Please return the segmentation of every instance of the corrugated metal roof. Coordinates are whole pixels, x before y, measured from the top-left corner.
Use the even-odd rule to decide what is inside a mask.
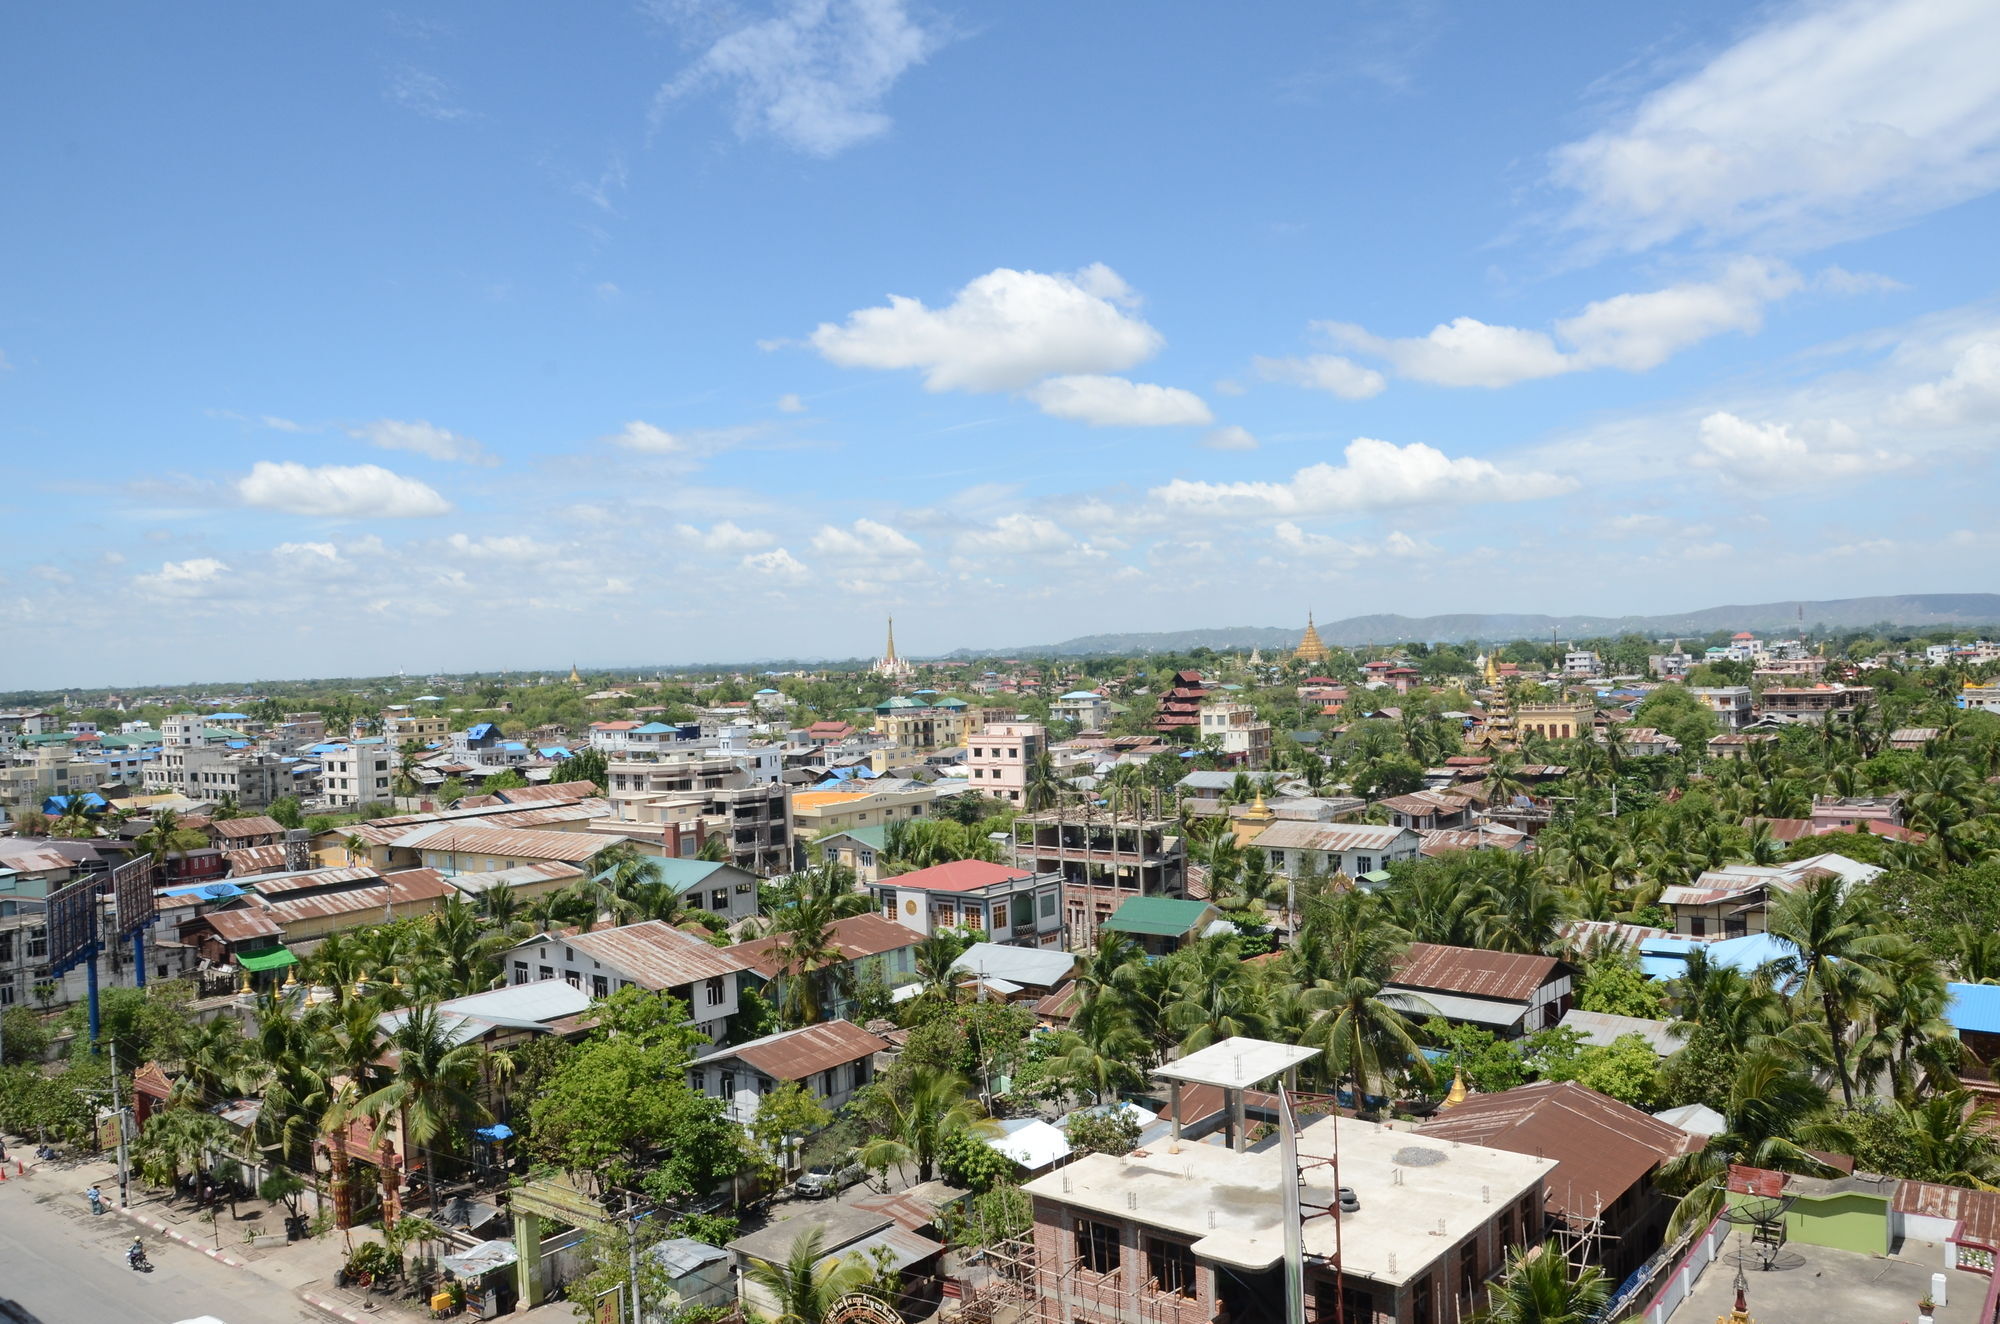
[[[580,863],[624,838],[606,834],[518,830],[456,824],[441,824],[417,828],[392,842],[395,846],[427,852],[460,853],[528,859],[553,859]]]
[[[319,869],[264,875],[245,880],[246,886],[263,896],[278,897],[289,893],[342,885],[380,882],[381,874],[373,866],[348,865]]]
[[[1900,1182],[1891,1205],[1898,1212],[1962,1221],[1961,1237],[1989,1248],[2000,1248],[2000,1193],[1908,1179]]]
[[[955,892],[968,892],[1032,877],[1030,871],[979,860],[960,860],[937,865],[882,880],[876,886],[912,890]]]
[[[1697,1147],[1690,1135],[1623,1103],[1573,1082],[1540,1082],[1493,1094],[1476,1094],[1416,1128],[1421,1135],[1558,1160],[1543,1182],[1549,1204],[1579,1220],[1595,1217],[1636,1185],[1645,1182],[1656,1165]]]
[[[312,918],[327,918],[372,911],[384,907],[439,901],[455,892],[434,869],[412,869],[381,876],[388,886],[359,887],[314,895],[288,896],[264,901],[266,913],[281,925]]]
[[[1391,983],[1397,985],[1520,1002],[1531,1001],[1537,989],[1557,977],[1561,963],[1556,958],[1414,942],[1396,967]]]
[[[1203,923],[1213,912],[1207,902],[1155,896],[1127,898],[1103,925],[1106,930],[1151,936],[1178,937],[1184,936]]]
[[[836,921],[829,928],[829,939],[844,961],[851,961],[876,956],[915,945],[923,936],[905,926],[872,912]],[[777,953],[778,945],[790,935],[780,933],[736,944],[726,950],[743,957],[747,967],[768,978],[777,978],[782,969]]]
[[[560,942],[593,958],[639,984],[655,991],[727,975],[749,968],[743,958],[655,919],[621,927],[562,936]]]
[[[267,816],[251,816],[211,821],[210,827],[222,838],[232,839],[263,835],[272,836],[282,836],[286,829],[274,819]]]
[[[214,911],[202,917],[224,941],[234,943],[256,938],[281,936],[283,930],[276,922],[260,910],[251,908]]]
[[[773,1078],[786,1081],[801,1081],[815,1074],[868,1057],[889,1047],[888,1041],[848,1021],[832,1021],[765,1036],[703,1058],[703,1062],[736,1059]]]
[[[1377,851],[1386,850],[1403,839],[1415,836],[1408,828],[1383,825],[1323,823],[1308,821],[1280,820],[1265,829],[1252,844],[1261,849],[1288,849],[1333,852],[1366,850]]]

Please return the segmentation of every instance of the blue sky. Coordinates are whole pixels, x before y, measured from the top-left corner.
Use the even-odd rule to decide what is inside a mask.
[[[1651,6],[1048,4],[973,6],[856,0],[634,6],[22,7],[4,19],[0,83],[11,207],[0,213],[0,686],[871,654],[890,611],[910,652],[1035,643],[1092,631],[1290,623],[1377,611],[1666,611],[1721,602],[1991,588],[1991,451],[2000,413],[1998,8],[1982,0]]]

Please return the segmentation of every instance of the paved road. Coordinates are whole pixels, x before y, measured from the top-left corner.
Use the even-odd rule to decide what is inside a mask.
[[[135,1273],[124,1264],[123,1250],[141,1230],[113,1213],[92,1217],[83,1206],[79,1185],[55,1170],[0,1184],[0,1298],[16,1301],[47,1324],[164,1324],[210,1314],[232,1324],[323,1324],[327,1322],[286,1290],[251,1273],[229,1267],[157,1235],[146,1234],[148,1254],[156,1269],[150,1274]]]

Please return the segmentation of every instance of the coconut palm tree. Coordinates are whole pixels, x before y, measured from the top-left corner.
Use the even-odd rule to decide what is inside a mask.
[[[1251,967],[1242,964],[1235,940],[1213,939],[1195,944],[1174,956],[1174,997],[1166,1012],[1167,1025],[1180,1035],[1180,1051],[1191,1052],[1231,1037],[1263,1037],[1266,1027],[1261,989]]]
[[[1687,1228],[1703,1226],[1712,1220],[1724,1202],[1728,1168],[1733,1164],[1818,1175],[1832,1172],[1793,1137],[1804,1128],[1806,1134],[1825,1110],[1826,1096],[1821,1086],[1784,1054],[1764,1046],[1745,1054],[1736,1065],[1722,1110],[1728,1124],[1724,1134],[1712,1138],[1704,1149],[1666,1161],[1659,1170],[1658,1185],[1681,1198],[1667,1230],[1669,1241]]]
[[[429,1178],[433,1213],[438,1208],[439,1175],[433,1161],[433,1143],[441,1136],[449,1139],[461,1125],[484,1117],[485,1109],[475,1094],[480,1078],[480,1050],[476,1044],[456,1041],[452,1028],[433,1005],[414,1006],[387,1036],[387,1046],[396,1053],[396,1064],[385,1083],[358,1100],[359,1110],[379,1120],[394,1115],[401,1119],[406,1137],[421,1148]]]
[[[804,891],[773,920],[784,925],[772,952],[781,970],[777,1012],[788,1029],[818,1024],[825,1017],[829,1004],[849,993],[854,971],[834,935],[835,911],[834,896],[821,891]]]
[[[941,1146],[950,1136],[967,1131],[984,1132],[991,1129],[965,1078],[953,1072],[919,1069],[913,1075],[906,1095],[884,1089],[876,1094],[876,1123],[884,1133],[862,1144],[859,1153],[860,1161],[869,1168],[884,1169],[914,1162],[920,1183],[933,1179]]]
[[[745,1271],[750,1280],[766,1290],[778,1305],[774,1324],[824,1324],[841,1298],[863,1291],[875,1278],[872,1267],[851,1256],[826,1257],[823,1248],[823,1230],[816,1224],[797,1235],[783,1264],[753,1258]]]
[[[1574,1272],[1558,1246],[1552,1241],[1537,1247],[1510,1252],[1501,1278],[1489,1289],[1489,1305],[1475,1318],[1478,1324],[1586,1324],[1597,1319],[1608,1299],[1609,1285],[1602,1269],[1588,1265]]]
[[[157,809],[152,812],[150,826],[133,840],[135,848],[151,857],[156,875],[170,856],[205,847],[208,843],[207,835],[198,830],[182,827],[177,811],[169,809]]]
[[[1306,1043],[1322,1048],[1324,1069],[1335,1082],[1344,1078],[1353,1083],[1356,1109],[1364,1109],[1371,1085],[1385,1080],[1391,1068],[1410,1067],[1425,1079],[1430,1073],[1416,1042],[1413,1024],[1403,1009],[1382,994],[1408,936],[1387,920],[1380,907],[1364,892],[1345,892],[1309,907],[1299,941],[1313,950],[1313,960],[1304,968],[1315,976],[1300,996],[1316,1012]]]
[[[1826,1034],[1834,1046],[1834,1064],[1846,1106],[1853,1106],[1854,1083],[1844,1050],[1851,1019],[1849,1010],[1858,996],[1876,991],[1881,985],[1871,965],[1887,951],[1888,939],[1881,927],[1881,917],[1870,893],[1860,888],[1847,889],[1844,879],[1830,873],[1806,880],[1793,891],[1779,895],[1769,906],[1767,925],[1770,934],[1791,944],[1795,953],[1782,964],[1800,980],[1798,998],[1816,1003]]]

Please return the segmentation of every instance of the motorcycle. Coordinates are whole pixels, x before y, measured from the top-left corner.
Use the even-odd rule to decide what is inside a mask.
[[[142,1246],[136,1243],[127,1250],[126,1256],[129,1267],[136,1271],[148,1273],[152,1272],[153,1268]]]

